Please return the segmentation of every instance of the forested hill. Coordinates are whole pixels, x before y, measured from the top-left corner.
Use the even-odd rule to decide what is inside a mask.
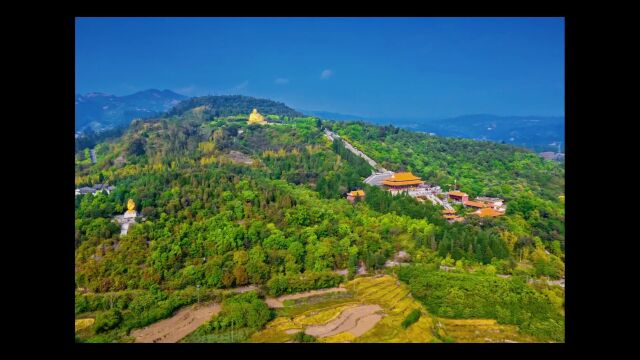
[[[528,151],[494,143],[433,137],[392,127],[322,121],[315,117],[282,117],[253,103],[222,111],[219,117],[190,120],[189,114],[133,122],[124,134],[95,145],[96,164],[89,157],[89,148],[76,151],[76,183],[77,187],[105,182],[116,188],[109,193],[78,195],[75,199],[76,314],[108,313],[111,320],[96,319],[96,341],[109,342],[119,339],[132,328],[139,328],[172,314],[177,307],[195,302],[196,285],[207,291],[251,284],[261,286],[274,295],[335,286],[344,279],[335,271],[344,269],[352,279],[362,263],[369,273],[392,271],[384,265],[401,250],[407,252],[414,263],[437,273],[423,278],[421,271],[404,274],[401,278],[412,286],[414,298],[423,300],[442,316],[492,316],[543,340],[563,341],[563,302],[557,286],[551,291],[542,278],[561,279],[564,275],[564,170],[555,162],[546,162]],[[445,187],[454,180],[473,195],[502,196],[508,201],[507,215],[496,218],[467,218],[466,222],[450,224],[442,219],[441,208],[403,195],[395,196],[361,182],[372,170],[368,163],[324,136],[323,127],[330,127],[390,170],[411,170],[430,182]],[[139,217],[124,236],[113,219],[125,211],[128,198],[134,199]],[[504,275],[500,292],[470,313],[463,311],[467,302],[494,292],[498,274]],[[246,119],[253,107],[279,123],[267,125],[248,125]],[[351,205],[344,197],[345,191],[364,188],[366,198]],[[444,301],[434,305],[423,288],[435,284]],[[464,291],[446,292],[447,285],[454,280]],[[120,294],[110,307],[105,294]],[[438,271],[442,265],[465,275]],[[541,285],[527,285],[527,279],[540,279]],[[236,112],[243,116],[224,116]]]
[[[297,111],[287,106],[283,103],[267,99],[261,99],[247,96],[237,95],[223,95],[221,96],[207,96],[190,98],[178,104],[168,112],[167,116],[181,115],[188,111],[196,108],[203,107],[204,117],[219,117],[249,114],[255,107],[263,114],[292,117],[299,117],[303,115]]]

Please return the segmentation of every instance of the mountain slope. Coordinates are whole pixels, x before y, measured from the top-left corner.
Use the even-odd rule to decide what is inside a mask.
[[[78,195],[75,201],[75,247],[76,317],[96,317],[96,324],[81,338],[90,342],[130,341],[129,331],[170,316],[178,307],[214,299],[219,290],[253,284],[274,295],[338,286],[344,272],[353,277],[361,267],[370,273],[383,272],[387,261],[401,249],[414,261],[438,272],[442,264],[473,275],[459,281],[473,286],[463,295],[459,290],[446,296],[447,307],[459,309],[461,300],[479,298],[498,281],[505,286],[501,298],[512,300],[526,288],[534,301],[523,301],[506,309],[492,296],[484,304],[495,307],[498,323],[514,314],[537,312],[542,316],[516,326],[544,340],[563,341],[561,316],[563,309],[563,290],[527,284],[522,278],[564,277],[564,208],[557,195],[564,192],[564,172],[558,163],[546,162],[528,151],[494,143],[436,137],[395,128],[303,118],[285,118],[276,126],[250,126],[242,119],[221,117],[207,121],[179,121],[175,118],[158,118],[132,122],[123,135],[100,143],[94,148],[96,163],[89,160],[89,150],[76,152],[76,186],[87,186],[105,182],[116,187],[109,193]],[[361,183],[371,171],[369,164],[351,153],[339,142],[330,142],[323,132],[323,127],[334,129],[365,152],[394,170],[405,168],[442,187],[453,179],[472,195],[501,195],[508,203],[508,213],[500,218],[479,220],[469,216],[466,222],[449,224],[441,217],[441,208]],[[246,335],[264,326],[262,322],[250,328],[246,317],[256,318],[253,305],[265,307],[263,300],[252,299],[249,304],[232,303],[241,319],[232,330]],[[124,236],[113,219],[125,211],[128,199],[133,199],[140,216]],[[400,331],[405,312],[398,312],[372,329],[374,337]],[[224,300],[222,313],[197,331],[211,338],[225,335],[228,329],[213,325],[227,323]],[[400,288],[391,286],[377,292],[358,285],[357,291],[369,293],[381,301],[395,301]],[[351,205],[342,194],[357,187],[366,190],[366,198]],[[416,287],[411,296],[420,301],[424,292]],[[417,321],[407,331],[426,331]],[[511,274],[512,278],[498,280],[495,274]],[[492,276],[487,282],[474,276]]]
[[[96,130],[115,127],[128,124],[133,118],[144,118],[157,115],[168,110],[186,97],[168,90],[159,90],[151,89],[124,96],[118,96],[101,93],[90,93],[83,95],[76,95],[75,106],[75,118],[77,131],[88,129]]]

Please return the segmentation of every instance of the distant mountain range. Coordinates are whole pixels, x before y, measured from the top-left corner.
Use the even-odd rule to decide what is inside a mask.
[[[389,124],[410,130],[436,134],[440,136],[458,137],[507,143],[528,148],[537,151],[557,151],[559,143],[564,153],[564,117],[522,116],[501,116],[486,114],[468,115],[450,118],[439,119],[393,118],[378,118],[321,111],[299,110],[306,114],[336,121],[364,121],[382,125]]]
[[[118,96],[95,92],[82,95],[76,95],[75,104],[75,117],[76,131],[89,130],[100,130],[118,127],[123,125],[127,125],[135,118],[145,118],[155,116],[167,111],[187,97],[168,90],[160,90],[151,89],[124,96]]]
[[[280,102],[238,95],[207,96],[190,98],[172,91],[150,89],[125,96],[117,96],[94,92],[82,95],[76,95],[75,105],[76,113],[76,131],[111,129],[128,125],[134,118],[146,118],[164,115],[181,115],[196,108],[201,109],[198,117],[207,117],[230,116],[250,113],[253,108],[257,108],[261,113],[292,117],[308,115],[330,120],[343,121],[363,121],[381,125],[391,125],[415,131],[430,133],[441,136],[456,137],[502,142],[528,148],[538,152],[543,151],[557,151],[559,143],[564,145],[564,117],[520,116],[499,116],[487,114],[469,115],[443,119],[429,118],[389,118],[360,116],[323,111],[295,110]]]
[[[432,132],[442,136],[461,137],[507,143],[529,148],[536,151],[557,150],[560,143],[561,152],[564,152],[563,148],[565,135],[565,117],[519,116],[501,116],[480,114],[478,115],[469,115],[446,119],[429,121],[422,123],[418,122],[411,124],[403,123],[404,127],[409,127],[417,131]]]

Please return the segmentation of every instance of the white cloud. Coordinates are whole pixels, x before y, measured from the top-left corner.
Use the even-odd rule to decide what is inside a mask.
[[[333,71],[330,69],[325,69],[320,75],[321,79],[326,79],[332,76],[333,75]]]
[[[285,78],[276,78],[274,82],[276,83],[274,84],[285,84],[289,83],[289,79]]]

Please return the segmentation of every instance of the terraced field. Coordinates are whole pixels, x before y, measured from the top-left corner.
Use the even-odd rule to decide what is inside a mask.
[[[279,316],[263,329],[252,337],[253,342],[285,342],[291,340],[295,332],[304,331],[311,335],[317,336],[319,342],[427,342],[440,341],[433,333],[435,323],[418,302],[409,296],[409,289],[390,275],[380,277],[367,277],[359,278],[347,283],[345,287],[353,296],[334,299],[322,302],[316,302],[308,306],[302,305],[279,310]],[[420,320],[405,330],[400,325],[408,313],[414,308],[421,309],[423,315]]]
[[[528,335],[520,333],[516,325],[505,325],[497,324],[496,320],[492,319],[451,319],[437,318],[437,325],[442,328],[444,334],[457,342],[464,343],[489,343],[504,342],[508,343],[525,342],[538,342],[536,339]]]
[[[321,294],[308,299],[308,303],[299,303],[295,305],[285,305],[277,310],[278,316],[263,329],[252,336],[251,342],[291,342],[294,334],[301,331],[316,337],[318,342],[363,342],[367,343],[434,342],[536,342],[534,338],[521,334],[515,326],[497,324],[494,319],[448,319],[432,317],[422,305],[412,297],[408,287],[392,276],[357,278],[347,283],[344,287],[347,291],[344,296],[336,297],[329,294]],[[401,323],[414,308],[421,311],[420,319],[406,329],[402,328]]]

